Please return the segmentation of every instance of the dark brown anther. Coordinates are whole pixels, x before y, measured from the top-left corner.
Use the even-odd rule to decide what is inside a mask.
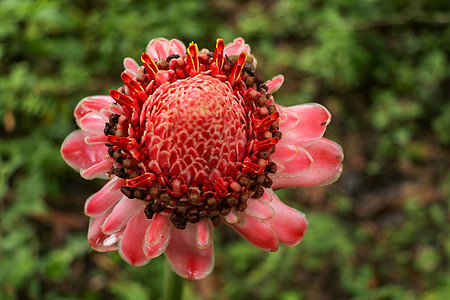
[[[114,151],[112,146],[109,146],[108,149],[108,155],[111,157],[113,157],[115,151]]]
[[[197,188],[189,188],[188,195],[188,200],[190,204],[195,205],[199,205],[201,201],[200,194],[200,190]]]
[[[237,206],[237,210],[243,212],[247,207],[247,203],[245,202],[246,203],[241,203]]]
[[[264,189],[262,187],[258,186],[259,187],[256,187],[254,194],[253,193],[252,198],[257,199],[262,197],[264,193]]]
[[[260,115],[264,117],[268,115],[269,113],[268,109],[266,108],[268,107],[261,107],[258,111]]]
[[[248,193],[244,193],[246,194],[241,194],[239,198],[239,202],[242,203],[247,203],[249,197]]]
[[[119,124],[118,123],[120,115],[116,114],[110,114],[109,119],[109,123],[111,123],[113,125]]]
[[[254,78],[252,76],[248,75],[247,75],[245,79],[245,83],[247,87],[251,87],[254,83]]]
[[[161,192],[161,188],[162,190],[161,184],[157,183],[154,184],[154,185],[150,187],[149,192],[149,193],[153,200],[154,199],[159,199]]]
[[[167,63],[168,61],[169,63],[172,59],[176,59],[180,57],[178,54],[172,54],[170,55],[166,58]]]
[[[276,121],[270,125],[270,129],[274,130],[278,130],[279,126],[279,122],[277,121]]]
[[[134,159],[130,157],[131,158],[128,158],[124,160],[123,161],[123,166],[126,168],[132,168],[136,166],[137,165],[137,161]]]
[[[121,178],[127,178],[128,176],[129,175],[125,172],[124,168],[114,168],[113,173],[117,176]]]
[[[152,209],[155,213],[163,211],[165,208],[164,206],[158,205],[154,203],[150,205],[152,206],[151,207]]]
[[[244,71],[250,74],[254,75],[253,73],[255,72],[255,68],[253,64],[252,65],[253,60],[254,59],[250,57],[252,56],[248,56],[246,62],[243,67]]]
[[[206,209],[202,208],[201,208],[199,212],[199,218],[201,219],[205,219],[209,217],[208,211]]]
[[[209,212],[209,216],[212,218],[213,217],[219,216],[220,212],[217,208],[213,208],[215,209],[211,209]]]
[[[263,138],[265,139],[269,139],[272,138],[272,133],[269,131],[265,131],[263,134]]]
[[[123,186],[122,188],[121,186],[121,191],[124,195],[130,199],[134,199],[134,188],[129,187],[125,186]]]
[[[234,196],[230,196],[226,198],[226,200],[229,206],[232,207],[239,203],[238,198],[237,200]]]
[[[220,211],[220,214],[223,215],[227,215],[231,212],[231,208],[227,206],[223,206]]]
[[[136,198],[140,200],[145,200],[148,194],[147,190],[141,189],[135,189],[134,192],[134,198]]]
[[[140,169],[134,169],[132,170],[131,170],[128,177],[131,178],[129,179],[135,178],[141,175],[142,173]]]
[[[148,79],[147,78],[145,74],[144,69],[141,68],[137,71],[136,76],[136,81],[144,83],[142,82],[144,82]]]
[[[276,173],[277,169],[277,165],[273,162],[269,162],[266,167],[265,170],[266,172],[271,173]]]
[[[271,106],[267,106],[267,108],[269,112],[269,114],[271,114],[275,112],[276,110],[276,109],[275,105],[269,105]]]
[[[248,102],[253,101],[253,99],[255,99],[258,95],[258,94],[257,90],[253,89],[252,89],[248,91],[245,97],[245,101]]]
[[[263,96],[261,96],[257,98],[255,102],[255,104],[259,107],[261,107],[266,106],[267,102],[267,99]]]
[[[270,188],[271,187],[273,183],[272,179],[271,179],[267,176],[265,176],[265,180],[262,185],[263,186],[267,188]]]
[[[207,199],[207,202],[208,206],[213,207],[217,205],[217,201],[215,197],[211,197]]]
[[[247,187],[251,185],[253,182],[253,180],[248,177],[244,175],[243,175],[239,177],[238,182],[240,184],[243,186],[247,186]]]
[[[270,153],[272,154],[273,153],[276,151],[276,146],[273,146],[271,149]]]
[[[183,215],[186,214],[186,213],[188,209],[188,203],[185,201],[180,201],[176,209],[176,212]]]
[[[194,223],[196,223],[200,221],[198,214],[198,209],[196,207],[189,209],[188,217],[187,217],[189,221],[189,222]]]
[[[278,137],[280,140],[282,137],[282,132],[280,131],[276,131],[273,133],[273,137]]]
[[[169,194],[165,192],[161,194],[160,198],[162,205],[167,206],[170,204],[171,198]]]
[[[259,185],[263,184],[265,181],[265,175],[263,174],[259,175],[258,175],[256,179],[256,183]]]
[[[123,161],[123,157],[120,150],[116,150],[116,152],[115,150],[112,156],[115,161],[119,163],[122,163]]]
[[[262,151],[258,153],[258,157],[264,159],[268,159],[270,155],[270,152],[268,151]]]
[[[157,65],[160,70],[168,70],[170,65],[169,66],[169,62],[166,60],[160,60],[157,64]]]
[[[105,123],[104,131],[103,131],[105,136],[112,135],[114,135],[114,130],[113,126],[110,125],[110,123]]]
[[[128,134],[126,130],[122,129],[119,129],[115,131],[114,134],[111,134],[116,136],[119,137],[124,137],[128,136]]]
[[[145,215],[147,218],[148,219],[152,219],[155,213],[152,208],[150,204],[146,206],[144,210]]]
[[[214,227],[216,227],[220,226],[220,218],[216,216],[217,217],[212,217],[210,218]]]

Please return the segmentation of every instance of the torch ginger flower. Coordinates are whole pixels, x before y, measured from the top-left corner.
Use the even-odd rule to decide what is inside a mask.
[[[118,250],[122,258],[132,265],[139,266],[164,253],[176,273],[188,279],[201,279],[212,271],[214,263],[212,232],[221,222],[230,226],[250,242],[263,250],[276,251],[281,243],[291,247],[300,243],[308,226],[304,214],[282,203],[272,189],[326,185],[336,180],[342,171],[343,152],[339,145],[322,137],[331,117],[330,113],[320,104],[304,104],[291,107],[283,107],[275,103],[272,94],[284,83],[282,74],[264,83],[255,73],[256,60],[250,53],[250,48],[241,37],[226,45],[219,38],[213,53],[205,49],[199,51],[195,42],[186,47],[180,40],[159,38],[151,41],[141,57],[143,67],[130,58],[124,60],[125,71],[121,75],[124,85],[106,96],[87,97],[80,101],[74,113],[78,125],[81,129],[70,134],[63,143],[61,152],[65,161],[86,179],[105,178],[109,180],[102,189],[87,199],[84,212],[91,218],[88,235],[89,244],[97,251]]]

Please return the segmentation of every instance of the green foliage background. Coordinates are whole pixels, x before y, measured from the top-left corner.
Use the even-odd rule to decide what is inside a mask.
[[[223,227],[215,232],[216,267],[212,275],[201,281],[188,283],[184,299],[450,299],[449,183],[450,105],[450,2],[443,0],[371,0],[181,1],[138,1],[0,0],[0,299],[160,299],[164,258],[158,258],[142,269],[129,266],[115,253],[94,253],[85,239],[89,219],[83,215],[84,200],[101,186],[101,181],[84,181],[63,162],[58,151],[65,136],[76,128],[72,112],[77,102],[85,96],[103,94],[119,85],[123,57],[138,58],[150,39],[157,37],[177,38],[187,43],[194,39],[201,47],[213,49],[217,36],[231,42],[237,36],[245,37],[259,61],[259,73],[266,79],[283,72],[287,81],[275,97],[280,104],[289,105],[313,101],[324,104],[334,116],[326,135],[344,146],[346,157],[342,178],[330,187],[279,191],[280,198],[307,214],[311,226],[301,245],[293,248],[282,247],[277,253],[266,253],[255,248],[232,231]]]

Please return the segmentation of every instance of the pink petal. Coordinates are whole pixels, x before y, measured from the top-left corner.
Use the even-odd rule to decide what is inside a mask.
[[[113,165],[114,164],[110,161],[106,159],[84,170],[81,170],[80,175],[84,178],[89,180],[92,179],[97,178],[101,178],[105,179],[109,178],[109,174],[108,173],[111,169]]]
[[[342,164],[344,156],[341,146],[334,142],[325,138],[322,138],[317,142],[306,148],[306,149],[313,158],[313,166],[310,172],[300,177],[296,187],[322,186],[327,185],[337,180],[342,172]]]
[[[304,215],[304,214],[295,209],[288,206],[281,202],[271,189],[267,189],[266,192],[268,194],[272,197],[271,205],[275,210],[275,216],[267,221],[275,232],[280,242],[288,246],[294,246],[300,243],[308,227],[308,224]]]
[[[266,82],[265,83],[265,84],[268,88],[268,93],[273,93],[277,91],[282,85],[284,81],[284,76],[282,75],[278,75]]]
[[[270,176],[273,180],[280,177],[286,177],[299,176],[308,172],[312,167],[312,158],[308,152],[303,148],[299,146],[283,144],[280,140],[276,147],[276,151],[269,157],[277,164],[277,173]]]
[[[226,45],[223,52],[225,53],[223,54],[230,56],[234,55],[238,55],[242,52],[244,51],[248,53],[250,53],[250,47],[247,45],[245,43],[244,38],[243,40],[240,36],[239,38],[236,38],[233,42]]]
[[[177,54],[181,56],[182,57],[186,52],[186,48],[183,42],[180,41],[176,39],[172,39],[171,41],[170,39],[169,46],[168,55],[175,54]]]
[[[145,207],[145,205],[141,203],[136,199],[130,199],[124,195],[113,209],[109,216],[106,219],[102,226],[102,229],[104,233],[109,235],[114,233],[118,231],[124,227],[129,220]]]
[[[160,213],[156,213],[152,218],[152,222],[145,235],[144,252],[148,258],[153,258],[158,256],[162,254],[166,249],[168,245],[171,238],[173,227],[171,224],[169,216]]]
[[[128,69],[134,72],[135,73],[139,70],[139,66],[135,60],[131,58],[127,57],[126,59],[125,57],[123,64],[125,69]]]
[[[209,247],[212,242],[212,238],[213,226],[210,220],[203,221],[203,220],[196,224],[197,229],[196,236],[197,247],[201,249],[205,249]]]
[[[116,184],[117,178],[115,177],[104,185],[102,189],[88,198],[85,205],[85,214],[92,217],[97,216],[108,210],[116,203],[122,198],[123,194],[118,190],[113,190],[111,186]],[[120,179],[121,180],[125,186],[125,179]]]
[[[213,246],[212,244],[205,249],[201,249],[197,246],[196,235],[197,232],[195,224],[188,223],[186,229],[182,230],[176,229],[173,230],[172,237],[168,246],[165,252],[167,258],[175,272],[182,277],[189,279],[202,279],[212,272],[214,264],[214,259]]]
[[[120,231],[112,235],[105,235],[102,231],[101,226],[107,216],[109,215],[110,211],[106,211],[105,213],[94,218],[91,218],[90,221],[88,233],[88,241],[92,248],[97,251],[101,252],[117,250],[118,248],[117,246],[123,234],[123,231]]]
[[[259,219],[254,218],[244,212],[236,212],[239,218],[239,222],[232,224],[228,224],[251,243],[260,248],[267,251],[277,251],[279,245],[278,240],[275,233],[271,228],[267,222]]]
[[[325,132],[327,124],[331,121],[331,116],[327,109],[319,104],[313,103],[311,104],[304,104],[288,107],[279,107],[280,113],[280,130],[283,135],[280,143],[296,145],[305,147],[321,138]]]
[[[155,38],[157,39],[152,39],[149,43],[146,49],[146,51],[154,61],[156,61],[164,59],[167,57],[166,51],[169,45],[169,41],[167,39],[163,38]]]
[[[75,109],[74,114],[77,124],[81,118],[90,113],[99,113],[101,109],[105,109],[109,107],[114,101],[110,96],[90,96],[92,97],[87,97],[81,100],[77,105]]]
[[[250,198],[247,202],[247,208],[245,209],[245,213],[253,217],[258,219],[265,220],[273,217],[275,213],[274,210],[270,204],[266,203],[265,203],[259,199],[254,199]]]
[[[79,120],[78,125],[82,130],[91,133],[98,134],[102,134],[104,130],[106,121],[100,115],[92,113],[88,113],[90,114],[87,114]]]
[[[152,221],[146,217],[144,211],[144,207],[142,207],[142,210],[129,220],[123,234],[123,236],[119,244],[119,253],[124,260],[131,265],[137,266],[141,266],[146,264],[150,261],[145,254],[143,250],[143,246],[145,234]]]
[[[322,186],[334,182],[340,175],[342,171],[343,152],[341,147],[336,143],[324,138],[313,144],[306,149],[313,159],[313,165],[310,171],[302,175],[287,177],[289,176],[283,176],[283,172],[279,177],[276,173],[273,177],[273,183],[272,188],[276,189],[288,187],[299,187]]]
[[[71,133],[64,141],[61,148],[61,155],[68,165],[77,170],[82,170],[87,169],[105,160],[107,153],[108,148],[103,144],[89,145],[85,143],[85,138],[92,135],[88,133],[80,130]]]

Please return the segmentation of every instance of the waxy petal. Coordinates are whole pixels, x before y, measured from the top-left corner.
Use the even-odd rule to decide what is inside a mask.
[[[109,96],[90,96],[92,97],[87,97],[81,100],[77,105],[74,111],[74,115],[77,123],[79,126],[79,121],[88,114],[98,114],[103,109],[107,109],[115,101]]]
[[[113,209],[109,216],[106,219],[102,226],[102,229],[105,234],[112,234],[118,231],[124,227],[129,220],[145,207],[145,205],[141,203],[136,199],[130,199],[124,195]]]
[[[104,130],[106,121],[98,114],[90,113],[88,114],[87,114],[79,120],[78,125],[82,130],[91,133],[98,134],[102,134]]]
[[[269,251],[277,251],[279,246],[278,240],[275,233],[266,221],[257,219],[249,215],[244,212],[236,212],[239,218],[239,222],[232,224],[228,224],[246,239],[254,245],[264,250]]]
[[[154,61],[166,59],[168,55],[172,54],[176,54],[182,56],[186,53],[186,48],[184,44],[180,41],[176,39],[168,40],[164,38],[157,38],[151,40],[147,46],[146,51]]]
[[[61,150],[61,155],[68,165],[77,170],[84,170],[89,168],[105,160],[105,158],[108,154],[107,153],[108,148],[103,144],[89,145],[85,143],[85,138],[93,134],[91,134],[84,131],[74,131],[65,139],[62,145]]]
[[[160,213],[156,213],[152,218],[152,222],[146,233],[145,237],[144,248],[144,252],[148,258],[153,258],[158,256],[162,254],[166,249],[170,241],[172,233],[173,227],[168,216]]]
[[[238,55],[242,52],[246,52],[248,55],[250,52],[250,48],[241,37],[237,38],[233,41],[233,42],[226,45],[223,51],[225,55],[229,56]]]
[[[212,238],[213,226],[210,220],[206,220],[206,221],[202,220],[196,224],[197,230],[196,234],[196,238],[197,246],[201,249],[205,249],[209,247],[212,242]]]
[[[302,187],[321,186],[329,184],[335,181],[340,175],[342,171],[343,152],[341,147],[336,143],[330,140],[322,138],[319,141],[313,144],[306,149],[313,159],[313,164],[311,170],[305,174],[301,174],[297,176],[284,176],[285,172],[278,176],[278,173],[274,174],[272,188],[275,189],[290,187]]]
[[[214,256],[212,243],[205,249],[200,249],[197,244],[196,237],[197,232],[195,224],[188,223],[185,230],[174,229],[172,233],[172,237],[168,246],[165,252],[167,258],[175,272],[182,277],[188,279],[202,279],[212,272],[214,264]]]
[[[265,203],[259,199],[257,199],[249,198],[247,202],[247,208],[245,209],[245,213],[255,218],[263,220],[269,219],[273,217],[275,213],[275,212],[271,205],[267,203]]]
[[[118,248],[118,244],[123,234],[123,231],[120,231],[112,235],[107,235],[102,232],[101,226],[108,215],[109,215],[110,211],[106,211],[101,215],[90,219],[88,234],[88,241],[92,248],[97,251],[101,252],[117,250]]]
[[[311,104],[304,104],[288,107],[279,107],[280,113],[280,130],[283,134],[282,138],[279,143],[297,145],[305,147],[315,142],[322,137],[331,119],[331,116],[327,109],[319,104],[313,103]]]
[[[123,236],[119,244],[119,253],[124,260],[131,265],[137,266],[141,266],[147,264],[150,260],[145,254],[143,250],[145,233],[150,225],[152,220],[146,218],[143,207],[142,210],[129,220],[123,234]]]
[[[131,70],[131,71],[135,73],[139,70],[139,66],[135,60],[129,57],[127,57],[126,59],[125,57],[123,64],[125,69]]]
[[[88,198],[85,205],[85,214],[92,217],[97,216],[103,213],[108,210],[122,198],[123,194],[120,190],[113,190],[112,186],[117,185],[117,178],[115,177],[104,185],[102,189]],[[121,178],[122,185],[125,185],[125,180]]]
[[[111,169],[113,165],[114,164],[110,161],[106,159],[84,170],[81,170],[80,175],[84,178],[90,180],[90,179],[99,178],[107,179],[109,175],[108,174],[108,173]]]
[[[265,84],[268,88],[268,93],[273,93],[277,91],[282,85],[284,81],[284,76],[280,74],[276,76],[270,80],[265,82]]]
[[[277,173],[269,175],[274,181],[281,177],[297,177],[307,173],[311,170],[313,164],[313,160],[310,154],[303,148],[299,146],[294,145],[290,145],[279,143],[278,142],[276,150],[271,156],[272,161],[277,164]]]
[[[280,242],[288,246],[294,246],[300,243],[308,227],[308,223],[307,222],[304,214],[295,209],[288,206],[281,202],[271,189],[266,189],[266,193],[269,194],[272,199],[270,203],[276,212],[274,217],[266,221],[275,232]]]

